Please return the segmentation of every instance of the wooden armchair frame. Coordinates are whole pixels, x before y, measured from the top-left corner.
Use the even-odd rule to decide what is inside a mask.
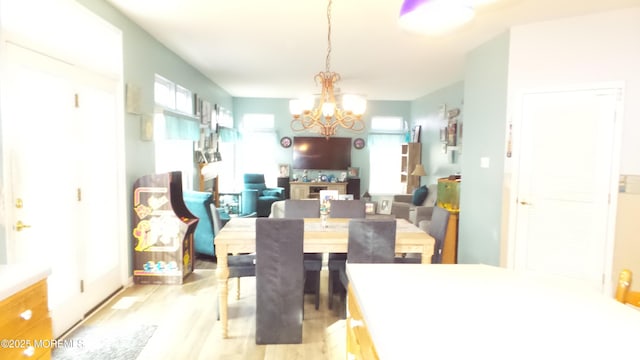
[[[625,269],[621,271],[619,276],[618,283],[615,296],[616,300],[624,304],[630,304],[640,308],[640,291],[631,291],[632,271]]]

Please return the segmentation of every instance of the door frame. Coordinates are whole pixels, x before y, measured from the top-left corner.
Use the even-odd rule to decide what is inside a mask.
[[[73,0],[62,0],[51,6],[51,16],[45,17],[45,23],[40,20],[32,32],[26,31],[27,27],[18,26],[14,28],[5,23],[0,25],[0,74],[5,73],[5,47],[8,42],[72,64],[80,68],[110,78],[116,83],[116,109],[115,138],[116,159],[115,169],[109,169],[116,173],[115,192],[118,212],[115,223],[118,240],[118,281],[122,287],[132,284],[132,276],[130,270],[130,216],[129,193],[127,182],[126,159],[126,146],[123,61],[123,34],[121,30]],[[0,180],[0,211],[0,232],[0,245],[6,253],[6,259],[0,259],[12,264],[15,255],[9,232],[12,231],[12,207],[10,196],[13,190],[10,185],[9,153],[3,148],[0,152]],[[8,121],[0,116],[0,139],[9,136],[4,125]],[[67,26],[58,28],[55,23],[58,15],[64,13]],[[29,14],[30,8],[11,7],[12,11]],[[79,35],[75,32],[76,24],[85,27],[85,32]],[[26,16],[24,21],[35,21],[33,17]],[[0,7],[4,6],[4,0],[0,0]],[[92,36],[85,36],[90,32]],[[70,44],[75,44],[73,49]],[[0,80],[0,86],[4,86]]]
[[[514,91],[513,98],[510,102],[509,119],[505,125],[507,138],[505,144],[511,140],[513,157],[505,162],[505,195],[509,195],[503,201],[503,208],[509,210],[505,212],[507,216],[506,223],[506,238],[503,242],[502,250],[507,256],[503,256],[506,268],[515,269],[516,255],[516,244],[517,204],[519,183],[520,157],[523,134],[521,132],[523,118],[522,113],[523,99],[526,94],[533,94],[597,90],[618,90],[618,98],[613,133],[611,165],[609,180],[609,202],[608,207],[609,221],[607,221],[607,236],[605,240],[603,291],[605,295],[612,295],[613,290],[612,281],[613,258],[615,243],[615,233],[618,197],[618,186],[620,171],[621,147],[623,129],[625,89],[625,82],[599,82],[595,83],[576,84],[560,86],[551,86],[535,88],[525,88]],[[510,122],[512,127],[509,132]]]

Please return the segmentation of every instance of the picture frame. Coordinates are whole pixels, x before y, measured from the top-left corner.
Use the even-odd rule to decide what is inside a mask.
[[[320,190],[319,195],[320,207],[330,208],[330,204],[328,206],[327,203],[330,203],[331,199],[332,200],[338,200],[339,196],[338,190]]]
[[[376,203],[374,202],[366,202],[365,205],[365,213],[368,214],[375,214],[376,212]]]
[[[392,206],[393,200],[393,196],[382,196],[378,201],[378,206],[377,213],[380,214],[390,215],[391,213]]]
[[[201,117],[201,124],[204,125],[208,126],[211,124],[212,110],[211,103],[205,100],[202,100]]]
[[[444,127],[440,129],[440,142],[445,143],[447,143],[447,127]]]
[[[420,141],[421,129],[421,125],[417,125],[413,127],[412,132],[412,136],[411,138],[412,142],[417,143],[421,142]]]
[[[202,99],[197,95],[199,94],[193,94],[193,101],[194,115],[197,117],[201,118],[202,110]]]
[[[290,165],[288,164],[279,164],[279,177],[289,177],[290,175]]]
[[[142,141],[154,141],[154,119],[153,115],[147,114],[143,114],[140,118],[140,137]]]
[[[358,178],[359,176],[359,167],[349,167],[347,172],[348,178]]]

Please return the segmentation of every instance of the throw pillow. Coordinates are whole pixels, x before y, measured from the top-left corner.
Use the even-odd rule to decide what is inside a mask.
[[[413,194],[412,201],[413,205],[418,206],[422,205],[428,195],[428,189],[425,184],[415,190]]]
[[[279,197],[281,193],[281,191],[279,190],[264,190],[263,192],[263,196],[270,196]]]

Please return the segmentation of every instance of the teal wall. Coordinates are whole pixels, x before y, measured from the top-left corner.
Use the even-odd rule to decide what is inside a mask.
[[[284,136],[316,136],[316,134],[307,132],[295,132],[290,128],[291,117],[289,110],[289,99],[247,98],[234,98],[234,104],[233,109],[236,126],[240,126],[240,122],[245,114],[258,113],[274,114],[278,139]],[[399,116],[410,122],[411,103],[407,101],[368,101],[366,111],[363,116],[366,123],[366,129],[362,132],[352,132],[338,128],[336,136],[356,138],[360,137],[366,139],[370,128],[370,121],[372,116]],[[352,147],[351,154],[352,166],[360,168],[361,188],[361,194],[368,189],[369,179],[369,149],[366,145],[364,149],[358,150]],[[278,146],[274,156],[278,163],[292,163],[293,147],[286,149]]]
[[[502,193],[505,152],[505,133],[507,113],[508,67],[509,55],[509,33],[504,33],[470,52],[467,57],[464,90],[464,107],[462,113],[464,117],[463,154],[461,163],[462,177],[460,200],[459,239],[458,263],[481,263],[493,265],[500,265],[500,242],[502,211]],[[489,158],[490,163],[488,168],[480,168],[480,160],[483,156]]]
[[[438,178],[445,177],[452,174],[460,173],[461,154],[465,151],[452,151],[444,152],[440,138],[440,130],[447,125],[447,119],[440,114],[441,105],[446,105],[446,109],[460,108],[461,112],[457,122],[461,125],[465,116],[463,109],[464,83],[461,81],[440,89],[434,92],[419,98],[411,102],[411,126],[421,125],[421,135],[422,151],[421,155],[422,163],[425,168],[427,175],[421,179],[421,184],[435,184]],[[463,139],[459,137],[459,144]]]
[[[154,110],[154,75],[157,73],[178,84],[187,88],[213,104],[219,104],[227,108],[232,108],[232,97],[225,91],[147,33],[104,0],[76,0],[81,4],[122,31],[123,43],[123,65],[124,83],[138,86],[141,90],[141,110],[143,114],[152,114]],[[132,204],[131,193],[133,184],[137,178],[154,172],[154,142],[140,140],[140,115],[125,114],[125,145],[126,167],[126,183],[129,190],[127,197],[127,203]],[[130,252],[129,269],[132,269],[132,252]],[[128,246],[132,248],[133,238],[129,237]],[[127,220],[130,229],[131,214]],[[190,158],[184,160],[189,162],[194,161]]]
[[[76,0],[81,4],[122,31],[123,41],[123,71],[125,84],[131,84],[141,88],[141,110],[143,114],[152,114],[154,110],[153,87],[156,73],[178,84],[187,88],[213,104],[219,104],[230,109],[232,105],[232,98],[229,94],[175,54],[105,1],[101,0]],[[140,141],[140,115],[126,114],[125,123],[127,184],[132,185],[138,177],[154,172],[154,142]]]

